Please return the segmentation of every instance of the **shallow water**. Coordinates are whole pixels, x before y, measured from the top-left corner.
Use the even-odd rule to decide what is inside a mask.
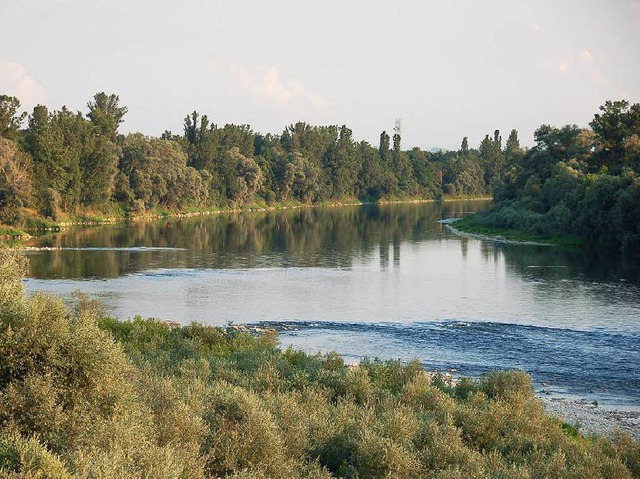
[[[51,291],[69,298],[77,288],[100,298],[113,315],[125,319],[137,314],[187,322],[195,320],[211,324],[265,322],[281,329],[281,343],[314,351],[336,350],[352,361],[367,356],[408,360],[417,356],[429,369],[454,370],[456,374],[475,376],[496,369],[523,368],[532,374],[539,388],[556,395],[574,395],[610,404],[640,406],[640,268],[617,258],[603,258],[591,253],[568,253],[541,246],[498,245],[450,234],[437,220],[487,208],[488,202],[452,202],[360,207],[322,208],[210,216],[68,230],[36,239],[34,245],[57,249],[30,253],[31,275],[25,282],[29,291]]]

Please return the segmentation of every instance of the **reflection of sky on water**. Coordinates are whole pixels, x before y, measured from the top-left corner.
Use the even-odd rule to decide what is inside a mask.
[[[573,275],[569,268],[531,268],[521,265],[510,265],[508,255],[496,248],[494,254],[486,255],[486,245],[478,241],[469,241],[462,256],[458,237],[444,235],[430,240],[403,243],[396,253],[397,262],[393,262],[393,246],[388,248],[389,260],[375,251],[364,257],[351,258],[351,267],[266,267],[223,269],[155,269],[107,280],[27,280],[28,290],[44,290],[66,294],[78,289],[103,297],[108,308],[118,317],[129,318],[137,314],[171,319],[186,322],[196,320],[214,324],[292,319],[320,321],[380,322],[384,321],[401,322],[445,320],[486,321],[585,330],[598,328],[640,331],[640,295],[638,285],[630,282],[592,282]]]

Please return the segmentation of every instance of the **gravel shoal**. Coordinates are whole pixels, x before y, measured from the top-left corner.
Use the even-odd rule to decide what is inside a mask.
[[[561,417],[566,422],[573,425],[580,425],[579,430],[584,434],[603,433],[609,435],[614,434],[617,430],[631,435],[640,441],[640,411],[632,411],[615,409],[603,408],[587,402],[556,398],[549,398],[541,397],[547,411]]]

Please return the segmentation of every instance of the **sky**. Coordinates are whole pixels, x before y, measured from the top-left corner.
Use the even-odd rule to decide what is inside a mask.
[[[377,144],[381,130],[392,131],[396,117],[402,119],[402,147],[457,149],[465,135],[472,147],[498,128],[505,139],[511,129],[517,129],[523,146],[532,146],[534,130],[542,124],[586,126],[605,100],[626,99],[632,103],[640,103],[640,0],[485,0],[271,0],[124,0],[0,0],[0,92],[18,97],[28,112],[39,102],[54,110],[65,106],[87,113],[86,103],[98,92],[116,93],[129,111],[120,130],[158,136],[166,129],[181,134],[184,116],[196,109],[217,124],[250,124],[256,132],[280,133],[286,126],[301,120],[315,125],[344,124],[352,128],[355,139]]]

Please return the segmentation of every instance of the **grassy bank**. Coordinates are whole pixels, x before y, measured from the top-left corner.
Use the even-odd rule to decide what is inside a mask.
[[[543,233],[536,233],[515,228],[502,228],[494,226],[490,216],[484,212],[480,212],[466,217],[452,224],[454,228],[465,233],[490,237],[495,239],[519,242],[530,242],[547,244],[566,249],[576,249],[586,247],[586,241],[574,236]]]
[[[69,311],[58,298],[42,295],[27,297],[21,282],[26,260],[15,252],[0,249],[0,477],[101,478],[338,478],[432,478],[640,477],[640,445],[629,437],[582,436],[576,429],[548,415],[534,393],[529,376],[522,372],[493,373],[477,381],[461,380],[454,386],[441,376],[427,374],[418,363],[366,360],[357,367],[347,366],[337,354],[311,355],[290,349],[280,350],[274,332],[255,336],[232,327],[218,328],[195,324],[180,326],[152,319],[121,322],[102,314],[98,304],[79,296],[76,307]]]

